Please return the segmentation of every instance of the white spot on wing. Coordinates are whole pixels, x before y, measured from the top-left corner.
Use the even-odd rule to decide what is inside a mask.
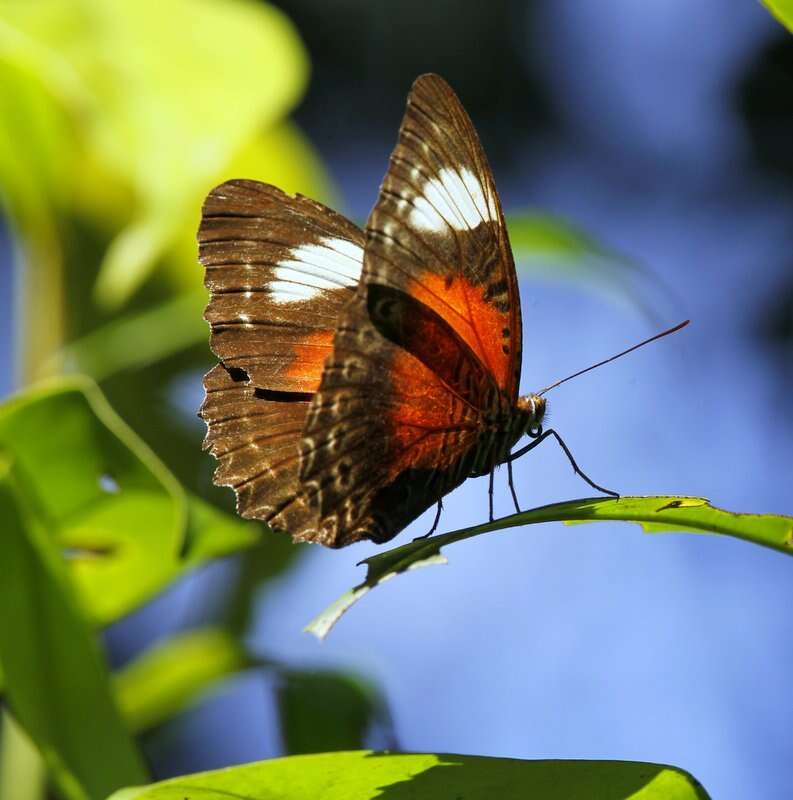
[[[331,289],[342,287],[354,288],[358,282],[362,268],[363,252],[361,247],[349,240],[328,237],[318,243],[302,245],[291,250],[288,258],[278,264],[274,271],[274,279],[268,287],[274,301],[278,303],[296,302],[313,298],[324,289]]]
[[[490,197],[486,197],[480,183],[471,171],[463,169],[458,173],[454,168],[444,168],[433,178],[427,181],[422,188],[422,193],[413,200],[414,208],[410,216],[410,223],[419,229],[442,233],[449,227],[459,230],[474,229],[483,222],[496,220],[494,205]]]

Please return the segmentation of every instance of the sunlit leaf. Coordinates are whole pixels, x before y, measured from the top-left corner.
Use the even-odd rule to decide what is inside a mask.
[[[47,783],[47,770],[39,751],[25,732],[9,713],[5,713],[0,721],[0,739],[2,743],[0,750],[0,797],[4,800],[40,800],[45,794]]]
[[[365,581],[345,594],[309,623],[306,630],[320,638],[324,637],[343,614],[372,588],[402,572],[429,565],[447,563],[440,549],[449,544],[507,528],[546,522],[560,521],[570,524],[599,521],[621,521],[637,523],[647,532],[677,532],[710,533],[727,535],[793,555],[793,517],[777,515],[732,513],[712,506],[704,498],[672,496],[652,496],[648,497],[589,498],[548,505],[481,525],[414,541],[364,560],[368,570]]]
[[[68,560],[68,567],[86,611],[97,624],[112,621],[144,602],[186,570],[202,561],[251,546],[257,538],[252,527],[188,496],[161,462],[115,414],[94,384],[78,377],[56,381],[17,396],[0,407],[0,446],[13,458],[23,505],[44,527]]]
[[[175,778],[144,788],[124,790],[113,795],[112,800],[183,800],[194,795],[202,800],[228,800],[231,796],[248,800],[306,800],[311,797],[326,800],[370,800],[375,797],[432,800],[443,798],[464,798],[468,800],[527,800],[593,800],[598,797],[613,800],[707,800],[708,795],[695,779],[683,771],[669,766],[635,762],[603,761],[529,761],[443,754],[389,754],[361,751],[355,752],[295,756],[250,764],[218,771]]]
[[[186,500],[180,487],[155,457],[113,413],[96,389],[85,381],[57,382],[13,398],[0,409],[0,445],[13,455],[27,506],[46,524],[50,535],[70,558],[71,571],[83,597],[90,596],[89,611],[101,621],[115,618],[160,587],[169,566],[178,556],[183,545],[187,519]]]
[[[376,722],[388,724],[385,702],[374,686],[357,676],[342,671],[285,669],[280,672],[277,696],[281,733],[284,750],[289,754],[300,754],[360,749],[365,746],[367,734]]]
[[[57,365],[69,372],[82,372],[100,381],[118,372],[142,367],[177,353],[196,343],[208,339],[207,326],[203,319],[203,309],[207,302],[206,291],[202,290],[181,294],[152,308],[115,317],[110,322],[73,342],[56,355]]]
[[[314,149],[295,125],[288,122],[282,122],[262,131],[258,132],[238,150],[229,154],[229,161],[225,162],[198,187],[180,233],[176,238],[172,250],[168,252],[162,266],[170,281],[177,290],[193,291],[203,285],[203,270],[197,262],[196,232],[199,224],[201,206],[206,195],[215,185],[232,178],[246,178],[273,184],[289,193],[299,192],[338,208],[338,202],[327,174]],[[197,340],[206,341],[206,332]]]
[[[49,519],[36,515],[22,498],[29,498],[29,477],[22,468],[17,472],[17,457],[3,448],[3,462],[0,466],[0,517],[3,521],[3,534],[0,538],[0,561],[5,567],[0,587],[0,649],[6,681],[5,694],[15,716],[38,747],[61,794],[71,800],[99,800],[118,787],[147,779],[145,767],[128,733],[112,697],[106,666],[73,592],[62,559],[48,529]]]
[[[108,162],[122,164],[139,196],[139,216],[116,238],[106,255],[96,288],[98,300],[113,307],[123,302],[147,275],[157,257],[194,214],[195,199],[206,191],[206,185],[235,152],[258,130],[266,129],[294,106],[306,83],[307,63],[301,42],[288,19],[266,3],[176,0],[159,6],[156,16],[144,5],[117,1],[100,5],[103,34],[89,41],[100,41],[117,53],[116,72],[100,89],[102,107],[109,110],[104,142]],[[189,20],[189,36],[185,36],[185,20]],[[132,73],[127,62],[136,65]]]
[[[775,17],[788,28],[789,31],[793,32],[793,0],[761,0]]]
[[[221,680],[249,666],[251,662],[239,640],[222,629],[206,628],[179,634],[154,645],[113,676],[116,697],[127,725],[135,734],[154,727],[182,711],[208,691]]]
[[[23,41],[36,56],[34,68],[46,74],[52,92],[81,128],[87,148],[114,174],[132,188],[136,207],[128,225],[116,237],[105,258],[97,287],[97,297],[106,304],[118,306],[136,289],[185,220],[204,185],[258,129],[265,129],[293,108],[305,85],[308,65],[301,42],[288,19],[270,5],[239,0],[172,0],[158,5],[154,14],[150,5],[111,0],[100,3],[76,3],[63,0],[41,0],[36,3],[5,4],[1,18],[10,38]],[[13,52],[28,63],[34,60],[20,47]]]

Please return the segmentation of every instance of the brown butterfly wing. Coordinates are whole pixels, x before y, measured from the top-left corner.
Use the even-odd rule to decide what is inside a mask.
[[[333,356],[327,363],[307,419],[301,451],[301,492],[320,517],[321,542],[337,547],[364,538],[385,542],[489,459],[501,444],[497,426],[517,398],[520,363],[521,322],[517,282],[501,209],[487,162],[468,116],[445,81],[429,74],[415,81],[388,173],[368,222],[363,277],[355,298],[343,315],[334,340]]]
[[[436,311],[474,351],[511,404],[517,400],[520,378],[522,328],[518,284],[504,219],[493,177],[473,124],[452,89],[438,75],[423,75],[414,82],[389,168],[376,205],[368,222],[364,281],[400,288]]]
[[[301,446],[301,493],[320,518],[319,541],[335,548],[365,538],[383,543],[468,476],[476,456],[481,427],[480,403],[499,392],[465,342],[435,312],[402,292],[385,287],[378,293],[363,287],[343,313],[335,338],[333,355],[324,368],[321,387],[312,400]]]
[[[307,198],[290,196],[271,186],[252,181],[231,181],[214,189],[205,201],[199,234],[200,258],[205,267],[210,299],[205,315],[211,326],[211,347],[221,362],[205,376],[206,398],[199,413],[208,425],[204,446],[220,461],[213,480],[235,490],[240,515],[263,520],[276,529],[287,531],[297,539],[311,539],[317,530],[316,513],[306,505],[298,492],[299,442],[310,400],[320,381],[324,360],[331,351],[333,333],[342,310],[354,294],[362,259],[363,233],[342,216]]]
[[[299,498],[296,485],[299,462],[298,445],[309,403],[307,398],[288,401],[269,401],[257,395],[258,390],[240,373],[227,369],[222,363],[215,366],[204,378],[206,397],[200,412],[208,427],[204,445],[219,462],[214,475],[216,485],[233,487],[236,495],[238,511],[243,517],[261,519],[274,529],[296,533],[298,537],[309,538],[317,523],[316,514]]]
[[[199,234],[199,258],[205,269],[205,284],[211,293],[205,316],[211,327],[210,348],[227,367],[244,369],[255,386],[272,390],[310,392],[316,390],[325,358],[330,354],[333,334],[340,310],[353,294],[361,272],[364,235],[352,222],[321,204],[299,195],[293,197],[272,186],[249,180],[233,180],[214,188],[204,203]]]

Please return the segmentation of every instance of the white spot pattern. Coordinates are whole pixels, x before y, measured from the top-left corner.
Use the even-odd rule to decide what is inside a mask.
[[[484,194],[481,184],[472,172],[464,168],[459,172],[453,168],[446,167],[441,170],[436,177],[427,181],[422,188],[422,194],[414,199],[414,208],[410,216],[410,223],[420,229],[440,233],[446,231],[449,226],[457,230],[474,229],[484,221],[494,221],[496,217],[492,199]]]
[[[277,265],[274,271],[274,280],[270,283],[269,290],[274,302],[279,303],[297,302],[311,299],[319,294],[322,290],[343,287],[354,288],[357,284],[361,273],[363,258],[363,249],[356,244],[344,239],[327,237],[318,243],[302,245],[291,250],[288,258]]]

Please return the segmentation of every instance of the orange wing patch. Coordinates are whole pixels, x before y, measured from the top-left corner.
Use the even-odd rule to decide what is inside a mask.
[[[478,357],[494,378],[500,389],[507,391],[512,383],[512,366],[509,357],[511,328],[512,322],[509,312],[503,313],[485,298],[486,288],[472,283],[465,278],[458,275],[443,276],[433,272],[426,271],[409,281],[407,290],[410,295],[432,309],[440,316],[445,319]]]
[[[450,469],[466,449],[475,443],[478,426],[474,409],[450,392],[434,373],[407,351],[395,350],[390,377],[394,390],[390,408],[387,415],[393,437],[392,442],[396,458],[389,464],[388,479],[393,482],[402,471],[409,469]]]
[[[319,388],[325,361],[332,352],[334,331],[330,330],[320,330],[308,335],[294,346],[294,356],[285,373],[287,378],[294,380],[295,391],[315,393]]]

